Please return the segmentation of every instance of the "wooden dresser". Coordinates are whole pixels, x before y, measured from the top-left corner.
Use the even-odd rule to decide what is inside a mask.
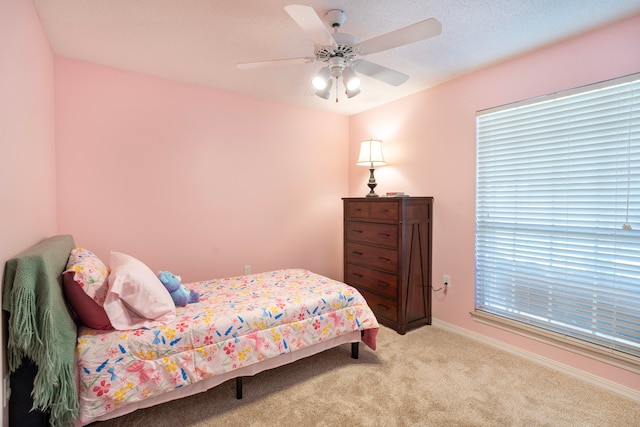
[[[344,206],[344,281],[359,290],[365,298],[381,324],[388,326],[403,334],[410,328],[431,323],[431,297],[432,197],[392,197],[364,198],[343,198]]]

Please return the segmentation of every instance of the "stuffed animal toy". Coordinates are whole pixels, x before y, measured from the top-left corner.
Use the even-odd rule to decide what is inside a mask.
[[[181,277],[175,275],[168,271],[158,271],[158,277],[170,294],[176,306],[184,307],[189,303],[195,303],[199,302],[199,293],[181,284]]]

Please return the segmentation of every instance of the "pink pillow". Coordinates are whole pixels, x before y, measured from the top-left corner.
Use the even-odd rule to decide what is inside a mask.
[[[168,323],[175,319],[176,308],[168,291],[152,271],[143,263],[135,258],[125,254],[112,251],[110,259],[109,289],[104,304],[104,308],[114,328],[120,330],[135,329],[143,327],[149,328]]]
[[[92,329],[113,329],[102,305],[106,296],[108,284],[107,280],[108,270],[104,263],[92,252],[83,248],[74,248],[71,252],[66,270],[63,274],[63,287],[66,299],[81,322]]]

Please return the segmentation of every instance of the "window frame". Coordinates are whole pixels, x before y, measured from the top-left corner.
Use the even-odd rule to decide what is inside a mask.
[[[479,308],[477,295],[476,296],[474,310],[471,314],[474,320],[565,349],[629,370],[636,373],[640,373],[640,357],[626,352],[559,333],[486,311]],[[477,112],[477,117],[502,111],[559,99],[581,93],[593,91],[627,82],[640,81],[640,72],[631,75],[554,93],[492,108]],[[476,263],[476,272],[475,289],[477,294],[479,285],[478,281],[478,246],[477,242],[478,230],[478,223],[476,220],[476,245],[474,256]],[[631,99],[640,100],[640,94],[636,95],[634,90]],[[478,214],[478,191],[476,191],[476,216]],[[476,190],[479,182],[477,175],[476,180]],[[480,146],[477,138],[476,149]],[[632,107],[636,105],[632,101]]]

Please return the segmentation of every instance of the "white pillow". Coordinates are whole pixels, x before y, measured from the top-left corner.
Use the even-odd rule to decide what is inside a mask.
[[[125,254],[112,251],[110,257],[109,289],[103,307],[113,327],[119,330],[135,329],[143,327],[151,328],[168,323],[175,319],[176,307],[169,293],[150,268],[135,258]]]

